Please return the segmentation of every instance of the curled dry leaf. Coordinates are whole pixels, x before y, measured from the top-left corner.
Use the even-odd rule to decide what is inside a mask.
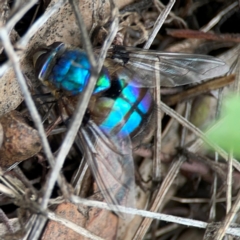
[[[57,235],[59,240],[64,239],[79,239],[80,235],[67,227],[66,227],[61,224],[54,221],[49,221],[47,225],[44,233],[41,239],[44,240],[48,239],[49,240],[56,239]],[[80,213],[75,205],[71,203],[63,203],[59,205],[55,211],[55,213],[60,215],[60,216],[69,220],[70,221],[75,223],[75,224],[80,226],[83,221],[84,223],[84,216]]]
[[[90,207],[92,208],[87,208],[87,219],[86,217],[84,221],[85,221],[84,225],[85,229],[89,231],[95,235],[100,237],[104,239],[116,239],[117,234],[118,230],[119,218],[112,212],[107,210],[94,207]],[[99,189],[95,181],[95,183],[93,187],[93,191],[94,193],[89,199],[89,200],[102,201],[104,201],[103,195],[99,192]],[[87,238],[82,237],[78,240],[82,240]]]
[[[104,239],[116,239],[117,232],[118,226],[118,217],[111,212],[107,210],[95,208],[92,208],[89,215],[89,219],[86,224],[86,229],[98,236],[103,238]],[[82,240],[86,238],[81,237],[83,238],[79,238],[79,240]]]
[[[27,124],[24,119],[19,112],[13,111],[0,118],[0,122],[3,128],[3,144],[0,150],[0,157],[1,161],[0,166],[5,168],[10,166],[15,163],[25,160],[31,157],[37,153],[41,148],[41,144],[39,136],[37,131],[28,125]]]
[[[108,211],[94,208],[90,210],[89,219],[88,219],[81,214],[78,209],[77,206],[71,203],[63,203],[59,205],[55,211],[55,213],[79,226],[83,227],[90,232],[95,235],[103,238],[104,239],[115,239],[116,235],[117,217],[112,213]],[[80,235],[73,230],[66,227],[59,223],[52,221],[50,221],[47,225],[46,229],[41,239],[44,240],[55,240],[58,235],[58,240],[69,239],[76,239],[81,240],[86,238]]]

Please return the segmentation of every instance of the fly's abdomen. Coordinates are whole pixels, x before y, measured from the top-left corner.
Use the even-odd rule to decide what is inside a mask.
[[[104,92],[104,97],[100,98],[96,104],[95,111],[100,117],[100,115],[104,116],[98,124],[103,131],[108,134],[114,134],[119,135],[123,137],[129,135],[133,138],[135,136],[148,120],[152,113],[153,109],[153,100],[151,94],[147,88],[139,88],[135,86],[131,85],[126,82],[122,80],[118,80],[113,82],[111,87],[105,94]]]
[[[84,88],[89,81],[90,75],[91,66],[87,57],[86,53],[80,49],[76,48],[66,48],[65,44],[61,43],[54,43],[47,48],[39,49],[34,56],[34,60],[36,71],[37,69],[38,78],[45,83],[45,85],[51,86],[52,88],[65,90],[66,91],[73,95],[77,94],[83,91]],[[103,91],[107,90],[110,86],[110,81],[107,69],[103,68],[99,75],[94,91],[94,94]]]

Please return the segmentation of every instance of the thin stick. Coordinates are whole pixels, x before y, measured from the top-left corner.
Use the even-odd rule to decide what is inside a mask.
[[[148,39],[148,40],[145,44],[143,48],[145,49],[149,49],[152,43],[159,31],[166,19],[170,12],[172,8],[175,3],[175,0],[170,0],[167,6],[166,7],[159,16],[154,25],[153,31],[152,32]]]

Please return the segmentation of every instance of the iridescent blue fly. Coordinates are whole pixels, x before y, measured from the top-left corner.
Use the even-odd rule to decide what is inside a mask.
[[[111,70],[111,81],[110,78],[110,74],[107,67],[103,67],[96,84],[93,95],[101,94],[95,104],[91,109],[91,113],[95,121],[102,131],[109,135],[119,135],[123,137],[127,135],[135,136],[152,113],[153,107],[153,103],[151,95],[148,89],[140,87],[138,83],[132,79],[131,80],[125,76],[123,71],[120,73],[118,69],[114,74]],[[90,76],[90,67],[86,53],[79,49],[70,48],[66,48],[65,44],[61,43],[55,43],[49,47],[49,50],[43,49],[36,53],[35,56],[37,59],[35,64],[38,77],[44,84],[49,86],[52,89],[61,89],[68,95],[75,95],[82,92],[88,81]]]
[[[154,87],[156,72],[160,74],[161,85],[171,87],[198,82],[202,80],[213,78],[225,74],[228,70],[226,64],[220,60],[213,57],[201,55],[183,54],[148,51],[129,47],[115,46],[110,49],[103,68],[100,73],[89,105],[90,119],[87,124],[80,129],[82,149],[88,160],[98,184],[108,202],[123,205],[130,207],[134,204],[134,172],[130,138],[133,140],[137,136],[141,135],[149,124],[153,123],[154,115],[154,102],[149,88]],[[68,47],[62,43],[53,43],[52,45],[38,50],[34,56],[34,64],[38,78],[54,92],[59,91],[63,93],[67,96],[75,96],[82,92],[89,80],[91,67],[85,52],[78,48]],[[94,141],[92,142],[92,136],[94,136]]]

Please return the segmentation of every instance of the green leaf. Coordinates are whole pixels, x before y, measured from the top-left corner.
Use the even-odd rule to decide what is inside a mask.
[[[238,96],[233,96],[233,97],[226,99],[224,102],[222,113],[222,118],[221,118],[217,128],[215,128],[212,130],[208,131],[207,136],[207,137],[228,152],[233,151],[233,153],[236,157],[240,157],[240,97]]]

